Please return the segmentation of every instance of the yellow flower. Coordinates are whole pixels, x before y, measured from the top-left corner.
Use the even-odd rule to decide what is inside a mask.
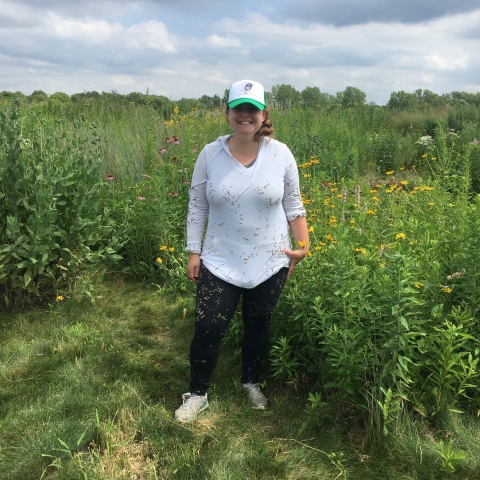
[[[396,235],[396,240],[405,239],[406,239],[406,237],[405,233],[399,233],[397,234]]]
[[[391,175],[395,172],[393,170],[392,171],[388,171],[387,170],[386,175]]]
[[[306,242],[305,240],[301,240],[297,242],[300,247],[304,248],[306,246]]]
[[[311,174],[304,174],[304,178],[310,178],[311,176]]]
[[[376,193],[379,191],[376,189],[370,189],[370,193]]]
[[[367,210],[365,213],[368,215],[375,215],[375,212],[372,210]]]
[[[355,252],[358,252],[364,255],[366,255],[366,250],[363,248],[355,248]]]
[[[450,293],[452,292],[452,288],[446,287],[448,286],[443,286],[442,289],[442,291],[446,293]]]
[[[409,182],[405,180],[400,182],[402,185],[407,185],[408,183]]]
[[[332,188],[331,187],[330,192],[334,193],[339,190],[338,189],[338,188]]]
[[[433,202],[429,202],[429,206],[433,206],[436,204]]]
[[[56,301],[59,302],[64,300],[64,297],[62,295],[59,295],[56,297]]]
[[[177,106],[175,106],[173,111],[175,112],[173,113],[178,113],[179,111],[179,107]]]
[[[174,247],[170,247],[168,250],[171,252],[174,252],[175,248]]]
[[[326,246],[326,243],[324,242],[320,242],[320,246]]]
[[[455,204],[450,203],[449,205],[452,207],[455,207]]]
[[[314,227],[312,226],[310,226],[308,230],[309,233],[312,233],[314,231]]]
[[[163,261],[162,258],[158,257],[156,260],[156,262],[160,264],[164,262]]]
[[[379,202],[379,198],[375,196],[374,196],[370,198],[372,199],[371,200],[375,202]]]
[[[319,250],[321,250],[321,247],[320,246],[317,246],[313,248],[318,251]]]
[[[311,255],[313,254],[309,251],[310,252],[307,252],[306,256],[309,257],[313,256]]]
[[[427,156],[427,154],[425,154],[421,156],[423,157],[421,158],[426,158]]]
[[[415,288],[419,289],[425,285],[423,284],[415,284]]]
[[[333,236],[330,234],[328,234],[324,237],[328,240],[333,242],[335,240]]]
[[[160,247],[160,250],[163,251],[167,249],[167,246],[164,245]]]
[[[400,171],[404,171],[405,170],[405,166],[401,166],[403,167],[400,167]]]
[[[432,157],[431,160],[434,161],[437,159],[436,157]]]

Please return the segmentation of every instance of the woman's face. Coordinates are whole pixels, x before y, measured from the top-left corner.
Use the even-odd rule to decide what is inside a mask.
[[[227,114],[227,119],[234,133],[238,135],[249,136],[253,136],[260,128],[266,117],[266,112],[260,110],[252,104],[244,103],[232,108],[228,109]]]

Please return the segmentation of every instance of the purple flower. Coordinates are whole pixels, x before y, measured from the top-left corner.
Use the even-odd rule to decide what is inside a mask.
[[[138,200],[141,200],[142,201],[147,199],[142,195],[140,195],[139,197],[138,195]]]
[[[106,179],[108,180],[106,181],[112,181],[114,180],[114,176],[111,174],[109,174]]]
[[[161,150],[160,148],[159,154],[160,153],[162,154],[167,152],[167,150],[164,146]]]

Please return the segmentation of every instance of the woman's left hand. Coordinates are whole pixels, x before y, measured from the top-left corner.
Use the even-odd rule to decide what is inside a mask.
[[[292,250],[284,249],[282,250],[290,259],[289,269],[287,275],[287,279],[288,279],[296,266],[299,262],[305,258],[306,254],[306,252],[302,249]]]

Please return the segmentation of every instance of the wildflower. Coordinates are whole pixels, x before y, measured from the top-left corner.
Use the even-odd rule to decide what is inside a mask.
[[[110,175],[107,175],[107,181],[112,181],[114,180],[114,176],[112,174],[108,174]]]
[[[386,175],[392,175],[394,172],[394,170],[390,171],[388,171],[387,170]]]
[[[321,185],[323,188],[328,188],[329,184],[327,183],[329,182],[323,181],[322,180]]]
[[[415,284],[415,288],[419,289],[425,285],[423,284]]]
[[[173,156],[171,162],[174,163],[178,163],[178,158],[175,156]]]
[[[476,138],[471,142],[469,143],[472,145],[476,145],[478,144],[478,140]]]
[[[175,197],[178,196],[178,193],[177,193],[173,191],[169,192],[168,191],[167,195]]]
[[[339,190],[338,189],[338,188],[332,188],[331,187],[330,192],[334,193]]]
[[[405,170],[405,166],[403,166],[399,168],[400,171],[404,171]]]
[[[423,136],[416,142],[415,143],[420,145],[425,146],[428,148],[431,148],[434,141],[432,137],[429,135],[425,135],[427,136]]]
[[[306,242],[305,240],[301,240],[297,242],[299,247],[304,248],[306,246]]]
[[[321,250],[321,247],[320,246],[317,246],[313,248],[318,251],[319,250]]]
[[[160,247],[160,249],[161,251],[165,251],[167,248],[168,247],[164,245]]]
[[[450,203],[450,205],[449,203],[450,207],[455,207],[455,204]]]
[[[311,174],[304,174],[304,178],[310,178],[311,176]]]
[[[370,189],[370,193],[376,193],[379,191],[376,189]]]
[[[432,161],[436,161],[438,159],[436,157],[432,157],[431,159]]]
[[[368,215],[374,215],[377,213],[374,211],[369,209],[369,211],[368,209],[365,213]]]
[[[160,149],[159,153],[160,153],[162,154],[167,152],[167,149],[164,147]]]
[[[450,288],[447,286],[442,286],[442,291],[449,294],[450,293],[452,292],[452,288]]]
[[[355,252],[362,253],[360,254],[366,255],[366,251],[365,248],[355,248]]]
[[[193,153],[197,153],[197,149],[193,149],[192,152]]]
[[[59,302],[64,300],[64,297],[62,295],[59,295],[56,297],[56,301]]]
[[[179,107],[177,106],[175,106],[173,110],[174,113],[178,113],[179,111]]]
[[[405,233],[399,233],[397,234],[396,235],[396,240],[405,239],[406,239],[406,237]]]
[[[370,199],[373,201],[377,203],[379,202],[379,198],[375,196],[374,196]]]
[[[162,258],[158,257],[156,260],[157,263],[159,264],[163,263],[163,262]]]
[[[458,277],[462,277],[466,273],[465,269],[461,269],[463,270],[453,273],[453,274],[446,277],[448,281]]]
[[[410,169],[413,170],[417,169],[416,168],[416,166],[415,165],[411,165]]]
[[[347,199],[347,195],[348,191],[347,186],[344,186],[341,198],[342,198],[342,203],[346,203]]]
[[[313,256],[311,255],[313,254],[309,251],[310,252],[307,252],[306,256],[309,257]]]
[[[401,181],[400,183],[405,186],[409,183],[408,182],[407,180],[403,180],[405,181]]]
[[[358,206],[360,205],[361,196],[360,198],[361,191],[360,186],[361,185],[357,184],[355,190],[355,205]]]
[[[140,200],[143,201],[147,199],[142,195],[141,195],[137,197],[139,201]]]
[[[187,180],[186,180],[182,183],[185,184],[189,184],[191,183]]]
[[[312,227],[311,225],[308,229],[309,234],[310,233],[313,233],[314,229],[313,225]]]
[[[336,241],[335,240],[335,238],[330,234],[328,234],[324,237],[328,240],[332,242]]]
[[[167,136],[165,140],[166,143],[170,143],[171,141],[170,137]]]
[[[429,206],[433,206],[436,204],[433,202],[429,202],[428,206],[429,204]]]
[[[426,158],[427,156],[427,154],[424,154],[424,156],[423,154],[421,158]]]

